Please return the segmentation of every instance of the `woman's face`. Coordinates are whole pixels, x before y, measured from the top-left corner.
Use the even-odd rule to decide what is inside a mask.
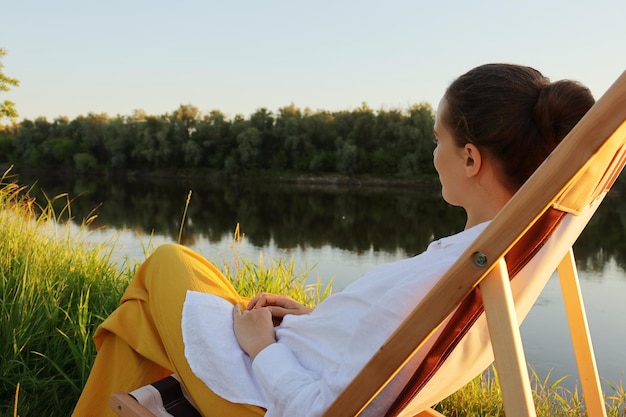
[[[434,127],[434,133],[436,141],[436,147],[433,152],[433,160],[435,168],[438,174],[442,188],[442,195],[445,201],[452,205],[459,206],[463,206],[463,193],[466,176],[464,167],[465,165],[464,148],[457,145],[447,127],[443,122],[445,113],[447,109],[447,102],[445,96],[440,102],[437,111],[437,115]]]

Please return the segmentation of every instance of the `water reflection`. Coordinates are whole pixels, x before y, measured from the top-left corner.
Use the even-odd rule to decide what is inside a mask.
[[[49,198],[67,191],[73,200],[71,204],[73,217],[78,221],[95,211],[98,216],[92,227],[106,226],[115,229],[129,229],[144,234],[156,233],[177,241],[189,189],[192,193],[180,242],[191,247],[200,240],[216,242],[231,234],[236,224],[240,224],[251,244],[262,248],[271,242],[282,249],[331,247],[359,254],[370,250],[394,253],[399,250],[407,254],[422,252],[432,239],[454,233],[463,228],[464,218],[462,211],[443,202],[436,188],[308,187],[271,183],[224,183],[205,181],[138,180],[122,182],[107,182],[101,179],[60,180],[48,177],[39,179],[33,193],[43,190]],[[612,259],[622,268],[626,267],[626,205],[624,194],[614,191],[604,202],[576,244],[575,250],[581,269],[599,270]],[[34,183],[32,178],[24,177],[19,180],[23,184]],[[62,199],[54,203],[60,208],[66,201]]]
[[[112,182],[79,180],[74,182],[40,178],[34,191],[43,190],[49,197],[69,191],[71,197],[80,196],[72,201],[72,215],[78,220],[87,216],[96,206],[98,217],[92,227],[105,225],[110,228],[135,230],[147,233],[153,232],[177,239],[188,192],[192,192],[181,242],[191,246],[200,238],[217,242],[226,234],[231,234],[236,224],[240,224],[252,244],[263,247],[272,239],[278,247],[288,249],[305,245],[316,248],[326,245],[358,253],[370,250],[394,252],[399,248],[408,253],[420,253],[433,238],[453,233],[463,227],[463,218],[460,211],[443,203],[437,191],[432,189],[403,189],[328,187],[296,187],[282,184],[193,182],[146,181]],[[66,201],[62,199],[54,203],[60,208]]]

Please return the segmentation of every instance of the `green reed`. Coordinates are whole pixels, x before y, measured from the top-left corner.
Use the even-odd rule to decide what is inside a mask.
[[[88,375],[95,353],[91,337],[97,324],[114,309],[129,277],[129,270],[115,266],[111,259],[112,245],[85,245],[79,235],[88,231],[84,227],[74,232],[66,224],[71,216],[69,205],[59,213],[54,213],[51,208],[53,200],[67,197],[61,195],[42,206],[29,196],[26,188],[9,181],[6,174],[1,178],[0,191],[0,306],[2,317],[0,328],[0,416],[15,414],[13,397],[19,393],[20,403],[17,411],[23,416],[70,415],[72,401],[76,400]]]
[[[455,393],[438,404],[435,409],[448,417],[505,417],[497,372],[493,366]],[[563,382],[568,378],[566,376],[551,380],[551,373],[542,378],[534,370],[530,368],[530,379],[536,411],[538,417],[575,417],[586,416],[583,398],[576,387],[572,390],[564,387]],[[607,382],[612,393],[605,393],[605,401],[608,417],[621,417],[626,416],[626,391],[621,383],[617,385]]]
[[[306,284],[307,279],[313,268],[303,270],[298,273],[295,269],[295,262],[293,258],[289,261],[282,259],[271,259],[267,261],[260,252],[257,262],[241,257],[238,246],[244,237],[238,224],[235,229],[231,249],[231,259],[223,259],[222,272],[230,279],[238,293],[244,296],[252,297],[262,291],[277,294],[286,294],[308,306],[313,307],[331,293],[332,282],[323,286],[318,278],[314,284]]]

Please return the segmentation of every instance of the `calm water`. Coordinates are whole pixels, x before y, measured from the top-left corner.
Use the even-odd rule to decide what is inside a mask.
[[[246,237],[236,247],[245,258],[257,259],[261,252],[264,258],[294,259],[297,271],[312,269],[308,280],[332,281],[334,291],[338,291],[375,265],[400,259],[423,251],[433,239],[454,233],[462,229],[465,218],[460,210],[447,206],[434,189],[357,188],[288,186],[275,184],[220,184],[205,182],[168,181],[112,183],[101,181],[68,181],[39,179],[38,185],[49,198],[67,192],[72,200],[72,216],[79,220],[95,212],[98,216],[87,239],[99,242],[116,237],[120,257],[128,256],[139,261],[144,259],[144,248],[150,241],[154,244],[177,241],[186,200],[190,189],[192,193],[181,241],[219,264],[232,258],[232,233],[238,223]],[[617,384],[622,380],[626,371],[626,326],[622,323],[626,313],[626,196],[615,192],[607,198],[575,247],[582,288],[601,377]],[[554,276],[522,326],[522,335],[528,360],[542,378],[552,370],[553,379],[570,374],[564,385],[573,386],[578,380],[557,277]],[[21,183],[30,185],[34,179],[23,177]],[[60,208],[67,200],[62,197],[58,202]]]

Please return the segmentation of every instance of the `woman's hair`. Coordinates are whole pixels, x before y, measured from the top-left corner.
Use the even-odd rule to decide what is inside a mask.
[[[472,143],[495,159],[505,175],[505,186],[513,192],[519,188],[583,116],[594,103],[594,98],[586,87],[574,81],[565,80],[552,83],[538,71],[529,67],[507,64],[488,64],[474,68],[454,81],[446,91],[447,111],[442,115],[443,121],[459,146]]]

